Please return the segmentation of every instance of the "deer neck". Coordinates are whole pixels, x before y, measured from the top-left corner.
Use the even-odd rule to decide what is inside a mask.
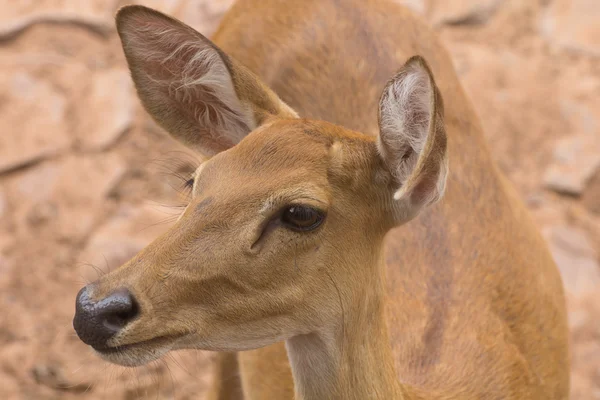
[[[338,291],[344,314],[335,321],[331,321],[329,325],[312,333],[296,336],[286,341],[286,345],[295,383],[297,400],[338,399],[383,399],[390,400],[405,399],[402,388],[396,375],[384,308],[384,277],[385,267],[381,253],[366,269],[364,263],[359,270],[368,273],[353,277],[354,290],[349,290],[344,298],[344,291]],[[360,286],[355,285],[360,281]]]

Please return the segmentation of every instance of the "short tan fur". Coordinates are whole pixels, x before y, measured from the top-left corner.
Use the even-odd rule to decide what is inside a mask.
[[[192,200],[176,224],[127,263],[88,287],[95,302],[125,287],[139,303],[139,314],[106,343],[121,350],[100,355],[118,364],[141,365],[175,349],[194,348],[221,351],[217,377],[210,399],[550,399],[568,399],[569,371],[565,301],[560,277],[544,243],[516,192],[494,165],[478,119],[459,82],[447,52],[429,27],[404,8],[389,0],[239,0],[228,13],[211,41],[178,21],[141,6],[129,6],[118,11],[117,26],[140,99],[150,114],[174,137],[209,158],[195,172]],[[290,229],[284,217],[291,207],[318,226],[305,231]]]

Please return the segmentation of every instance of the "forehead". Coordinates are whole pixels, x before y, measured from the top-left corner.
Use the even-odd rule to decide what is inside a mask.
[[[298,180],[309,178],[316,180],[326,177],[331,154],[331,149],[336,140],[336,132],[331,132],[332,127],[300,120],[280,120],[268,124],[252,132],[237,145],[229,150],[215,156],[199,168],[197,176],[197,184],[208,186],[217,182],[247,186],[260,184],[264,186],[270,186],[280,183],[280,180]]]

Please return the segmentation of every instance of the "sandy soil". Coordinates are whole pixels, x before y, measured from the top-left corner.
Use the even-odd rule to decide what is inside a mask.
[[[118,39],[113,28],[112,15],[125,0],[0,0],[0,235],[0,399],[201,399],[210,379],[210,353],[180,352],[152,365],[132,371],[103,363],[75,337],[71,323],[77,289],[104,271],[118,266],[169,226],[182,203],[177,191],[183,175],[197,164],[197,157],[178,146],[148,119],[133,92]],[[458,72],[483,121],[492,152],[504,172],[515,183],[547,240],[563,274],[568,293],[572,336],[572,399],[600,399],[600,269],[597,258],[600,245],[600,107],[597,99],[600,88],[600,2],[593,0],[407,0],[403,1],[436,27],[450,50]],[[231,0],[140,0],[145,4],[178,16],[205,34],[211,34]]]

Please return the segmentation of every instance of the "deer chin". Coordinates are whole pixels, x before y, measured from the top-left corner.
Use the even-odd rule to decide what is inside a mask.
[[[151,339],[138,342],[129,343],[121,345],[117,344],[108,347],[98,348],[94,348],[95,352],[104,360],[121,366],[130,367],[135,367],[147,364],[160,358],[175,347],[177,342],[181,336],[159,336]]]

